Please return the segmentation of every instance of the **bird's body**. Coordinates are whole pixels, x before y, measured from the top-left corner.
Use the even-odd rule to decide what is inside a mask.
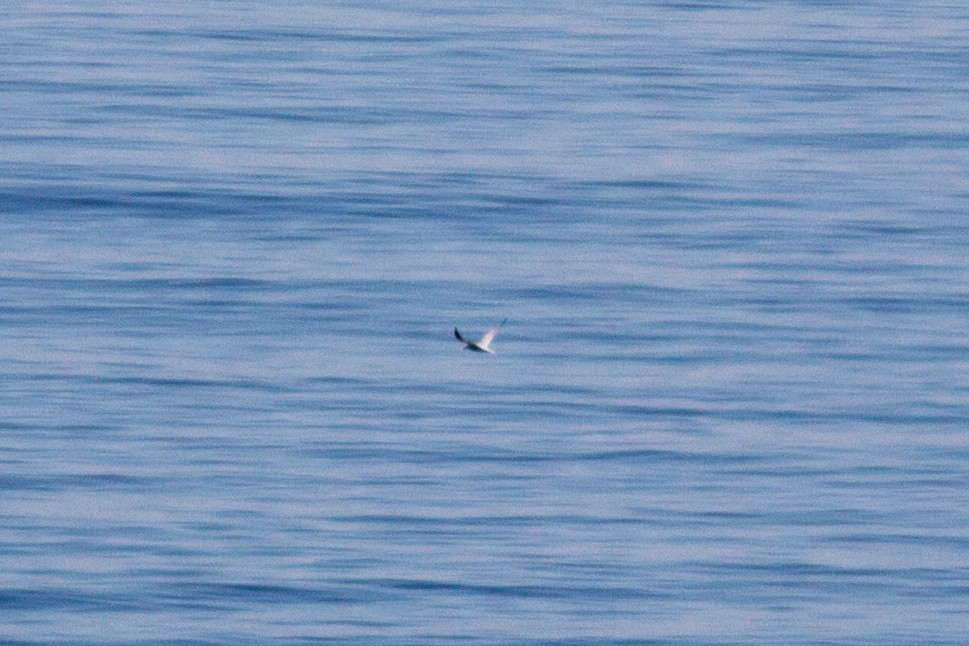
[[[488,330],[477,342],[470,341],[463,337],[455,326],[454,335],[456,339],[465,344],[465,349],[485,353],[495,353],[490,347],[491,342],[498,333],[507,320],[507,317],[497,326]]]

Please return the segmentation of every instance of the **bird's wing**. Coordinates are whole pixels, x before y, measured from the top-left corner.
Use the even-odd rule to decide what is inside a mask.
[[[493,339],[498,333],[503,326],[507,321],[507,317],[497,326],[488,330],[482,337],[478,344],[482,347],[488,347]]]
[[[471,343],[465,339],[460,333],[456,327],[455,327],[454,331],[454,335],[456,339],[466,344]]]

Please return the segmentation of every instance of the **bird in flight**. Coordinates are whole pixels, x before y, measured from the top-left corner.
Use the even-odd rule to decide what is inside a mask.
[[[507,317],[497,326],[488,330],[477,342],[470,341],[463,337],[455,326],[454,335],[457,340],[465,344],[465,349],[478,352],[491,353],[495,353],[490,348],[490,344],[507,320]]]

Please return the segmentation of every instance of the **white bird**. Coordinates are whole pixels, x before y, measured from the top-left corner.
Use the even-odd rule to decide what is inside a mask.
[[[465,344],[465,349],[478,352],[491,353],[495,353],[490,348],[490,344],[507,320],[507,317],[497,326],[488,330],[479,341],[475,342],[470,341],[463,337],[455,326],[454,333],[456,339]]]

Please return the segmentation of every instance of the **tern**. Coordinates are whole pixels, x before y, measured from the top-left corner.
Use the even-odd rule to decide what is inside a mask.
[[[507,321],[507,317],[497,326],[490,329],[483,335],[479,341],[475,342],[470,341],[463,337],[455,326],[454,335],[456,339],[465,344],[465,349],[478,352],[491,353],[495,353],[489,346],[502,327]]]

